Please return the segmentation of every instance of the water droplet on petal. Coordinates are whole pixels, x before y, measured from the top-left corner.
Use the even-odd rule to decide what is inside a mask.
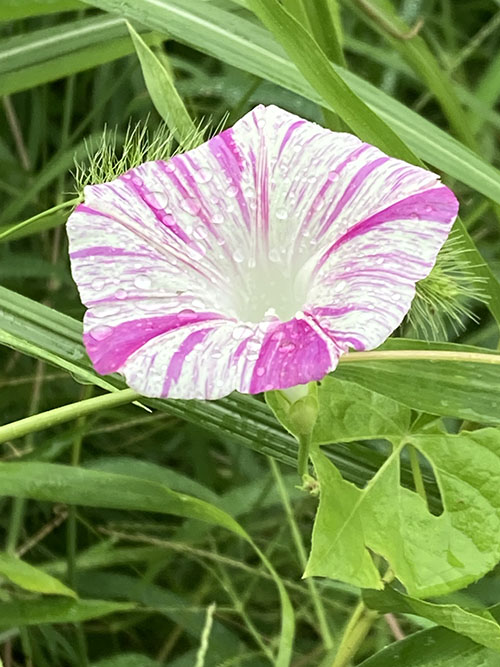
[[[211,170],[207,168],[201,167],[193,173],[194,180],[198,183],[203,184],[209,182],[212,178],[213,175]]]
[[[286,220],[288,216],[288,213],[286,209],[282,208],[281,208],[276,211],[276,218],[280,220]]]
[[[203,239],[207,237],[208,233],[208,231],[206,227],[202,225],[201,225],[196,228],[194,233],[194,237],[198,239]]]
[[[244,258],[244,256],[243,252],[239,249],[238,249],[234,251],[232,256],[234,261],[238,263],[239,263],[243,262]]]
[[[335,293],[341,292],[346,288],[347,284],[348,283],[344,280],[339,280],[341,281],[336,282],[333,287],[333,292],[337,292]]]
[[[91,337],[97,341],[102,341],[109,337],[113,330],[110,326],[103,325],[99,325],[95,327],[90,331]]]
[[[217,213],[212,216],[212,223],[218,225],[218,224],[222,224],[224,221],[224,217],[221,213]]]
[[[220,359],[222,356],[222,352],[218,350],[215,350],[211,355],[212,358],[218,360],[216,359]]]
[[[149,289],[151,286],[152,282],[149,276],[145,275],[137,275],[134,279],[134,285],[139,289]]]
[[[177,314],[177,318],[182,321],[190,320],[195,314],[195,311],[191,309],[183,309]]]
[[[276,248],[272,248],[269,252],[269,260],[273,262],[279,262],[280,260],[280,253],[278,249]]]
[[[199,200],[192,198],[186,198],[181,201],[180,206],[183,210],[192,215],[196,215],[200,210],[201,206]]]
[[[114,295],[116,298],[121,300],[126,298],[127,294],[125,290],[122,289],[118,289],[115,293]]]
[[[110,317],[119,313],[120,311],[120,307],[111,305],[104,305],[100,306],[97,306],[91,310],[94,316],[99,318],[104,317]]]
[[[313,204],[313,210],[318,211],[322,210],[325,206],[325,202],[326,203],[324,199],[320,197],[321,198],[316,198],[316,199]]]
[[[334,170],[333,170],[329,172],[327,179],[328,181],[333,182],[337,181],[339,178],[339,174]]]
[[[279,346],[279,351],[282,352],[292,352],[296,347],[294,343],[292,342],[290,342]]]
[[[170,172],[170,173],[174,172],[176,168],[174,163],[172,160],[165,165],[165,171]]]
[[[226,193],[228,196],[229,197],[236,197],[236,196],[238,193],[238,187],[235,185],[230,185],[226,191]]]
[[[168,195],[163,191],[152,191],[144,194],[144,199],[148,205],[156,209],[164,209],[168,204]]]
[[[105,282],[104,279],[100,278],[95,278],[91,283],[91,287],[97,291],[101,290],[104,286]]]
[[[258,367],[255,372],[258,377],[262,377],[265,373],[265,368],[263,367]]]

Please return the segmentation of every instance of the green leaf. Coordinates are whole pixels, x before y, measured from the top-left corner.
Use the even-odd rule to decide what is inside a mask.
[[[340,580],[364,588],[383,589],[383,583],[366,546],[362,518],[357,509],[363,493],[354,485],[344,480],[336,468],[318,449],[311,454],[320,488],[320,499],[312,535],[312,546],[304,576],[321,576]]]
[[[39,15],[66,11],[70,11],[83,8],[85,5],[77,0],[2,0],[0,7],[0,21],[9,21]]]
[[[73,623],[101,617],[112,613],[129,611],[135,608],[135,604],[97,600],[73,600],[44,598],[36,600],[19,600],[4,602],[0,602],[0,627],[4,628],[17,627],[50,623]]]
[[[270,573],[278,589],[282,610],[282,628],[278,655],[275,662],[278,667],[287,667],[291,656],[294,633],[294,613],[283,583],[269,561],[239,524],[227,513],[211,504],[193,497],[175,492],[164,485],[135,477],[55,464],[26,462],[0,464],[0,487],[4,495],[77,505],[154,512],[201,520],[217,526],[223,527],[242,538],[250,544]]]
[[[494,429],[483,429],[472,433],[423,435],[412,435],[403,439],[363,490],[341,479],[331,462],[317,449],[312,456],[320,487],[320,502],[313,532],[312,549],[305,575],[338,578],[349,583],[374,588],[380,587],[367,548],[383,556],[412,596],[421,598],[445,594],[469,584],[493,568],[500,557],[500,499],[497,492],[500,482],[500,432]],[[440,517],[430,514],[422,497],[400,485],[400,450],[404,443],[412,444],[428,459],[436,477],[441,493],[444,510]]]
[[[371,25],[389,42],[393,49],[400,52],[429,90],[437,99],[451,126],[457,135],[465,144],[474,149],[475,145],[474,135],[471,131],[468,115],[464,111],[458,99],[452,82],[434,56],[421,35],[415,35],[410,39],[396,37],[397,34],[404,35],[408,33],[409,28],[397,13],[391,2],[387,0],[368,0],[372,9],[382,21],[370,21]],[[366,17],[365,13],[360,14]]]
[[[249,540],[248,535],[230,515],[211,504],[184,494],[176,493],[164,485],[129,476],[56,464],[31,462],[0,463],[0,488],[3,495],[36,499],[77,505],[157,512],[202,520],[212,524],[224,527],[239,536]]]
[[[181,146],[188,145],[197,134],[197,129],[186,109],[184,104],[175,87],[171,74],[131,25],[127,25],[140,61],[145,83],[155,108],[171,130]]]
[[[455,604],[437,604],[416,599],[401,593],[388,586],[383,592],[371,591],[364,591],[363,600],[368,607],[384,613],[406,613],[421,616],[470,639],[490,649],[500,652],[500,626],[488,610],[469,611]]]
[[[361,663],[358,667],[387,667],[391,665],[405,667],[498,667],[498,653],[483,647],[469,639],[443,628],[433,628],[415,633],[405,639],[395,642]]]
[[[449,361],[409,360],[383,360],[366,362],[340,364],[334,375],[336,378],[349,380],[374,391],[389,397],[411,408],[436,415],[449,416],[490,424],[500,424],[500,376],[498,366],[494,364],[460,363]],[[488,354],[494,351],[483,348],[447,343],[428,342],[404,339],[390,339],[379,349],[392,350],[430,350]]]
[[[60,595],[72,597],[76,597],[76,593],[61,582],[43,571],[23,561],[15,556],[3,552],[0,556],[0,575],[5,577],[18,586],[26,590],[39,593],[53,595]]]
[[[78,19],[46,28],[38,29],[4,39],[0,46],[0,95],[9,94],[37,86],[117,59],[134,52],[133,43],[127,31],[126,22],[119,18],[110,16],[98,16],[89,18]],[[144,38],[149,41],[154,38],[148,33]],[[3,0],[0,7],[0,19],[2,14]],[[141,33],[146,30],[141,27]]]

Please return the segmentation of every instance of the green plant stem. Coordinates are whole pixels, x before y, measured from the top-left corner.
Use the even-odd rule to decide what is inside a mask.
[[[130,403],[138,399],[140,395],[131,389],[127,389],[84,400],[34,415],[0,427],[0,444],[8,441],[70,420],[102,410]]]
[[[500,364],[500,354],[492,354],[461,352],[430,350],[383,350],[379,351],[357,352],[345,355],[339,359],[339,363],[363,363],[371,361],[411,361],[418,360],[441,361],[451,361],[471,363],[481,363]]]
[[[277,487],[290,529],[302,570],[306,569],[307,555],[288,495],[279,467],[274,459],[268,457],[269,464]],[[319,630],[325,649],[329,652],[333,647],[334,643],[326,617],[325,609],[314,579],[309,576],[306,581],[318,621]]]
[[[378,612],[368,609],[361,600],[356,607],[346,627],[336,655],[331,667],[347,667],[363,643],[374,622],[379,615]]]
[[[298,449],[298,461],[297,465],[298,473],[301,479],[308,473],[308,468],[309,456],[311,444],[311,433],[306,435],[300,435],[296,436],[298,441],[299,448]]]
[[[427,506],[427,496],[421,470],[420,463],[418,459],[417,451],[414,446],[410,445],[408,447],[409,451],[410,461],[413,478],[416,490],[418,494],[424,501]]]
[[[6,552],[11,555],[15,554],[17,544],[23,521],[26,499],[22,498],[14,498],[12,504],[12,508],[9,523],[5,548]]]
[[[60,203],[26,220],[14,225],[9,225],[8,229],[0,232],[0,241],[8,237],[18,231],[41,219],[58,211],[59,210],[77,205],[82,200],[78,197],[73,199]]]

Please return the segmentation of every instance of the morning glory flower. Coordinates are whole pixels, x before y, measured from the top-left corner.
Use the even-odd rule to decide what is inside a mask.
[[[84,199],[67,221],[72,272],[87,311],[84,320],[84,343],[96,370],[102,374],[118,372],[143,396],[216,399],[236,390],[249,393],[288,388],[323,378],[349,350],[375,349],[397,328],[410,308],[417,282],[428,275],[458,213],[457,199],[435,174],[393,158],[348,133],[334,133],[274,106],[258,106],[234,125],[198,147],[172,159],[145,162],[107,183],[85,186]]]

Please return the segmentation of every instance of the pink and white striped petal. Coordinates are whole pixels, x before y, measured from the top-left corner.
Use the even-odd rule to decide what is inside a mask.
[[[416,282],[428,274],[457,214],[457,200],[434,174],[389,157],[351,135],[331,132],[275,107],[259,107],[202,146],[170,160],[145,163],[109,183],[85,188],[85,200],[68,219],[72,272],[87,310],[84,323],[84,341],[98,373],[122,372],[130,385],[145,395],[190,398],[217,398],[236,390],[252,393],[291,386],[322,378],[349,348],[362,349],[378,346],[401,322],[414,296]]]

